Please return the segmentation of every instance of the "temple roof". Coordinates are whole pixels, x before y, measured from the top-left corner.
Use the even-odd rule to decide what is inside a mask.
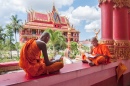
[[[28,13],[28,22],[32,21],[33,23],[33,21],[36,22],[48,22],[49,23],[54,22],[53,15],[53,13],[47,13],[47,14],[34,11],[35,12],[32,12]],[[67,18],[64,16],[59,16],[60,20],[60,23],[63,24],[67,24],[68,22]]]
[[[55,6],[53,4],[52,12],[47,13],[43,13],[37,12],[33,10],[29,12],[28,13],[28,20],[25,24],[25,25],[22,26],[25,28],[37,29],[41,29],[45,30],[46,28],[50,28],[55,30],[59,30],[67,32],[68,30],[69,27],[70,29],[69,19],[68,21],[67,17],[63,16],[60,16],[56,10]],[[78,33],[80,32],[75,29],[72,29],[71,32],[78,32]],[[72,26],[71,28],[73,28]]]

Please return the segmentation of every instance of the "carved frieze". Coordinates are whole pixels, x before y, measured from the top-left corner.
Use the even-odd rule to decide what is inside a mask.
[[[114,0],[98,0],[99,4],[100,3],[110,2]]]
[[[100,2],[98,3],[103,3],[107,1],[109,2],[112,1],[114,4],[114,8],[117,7],[121,8],[122,7],[127,6],[125,7],[130,7],[130,0],[98,0]]]
[[[101,40],[102,45],[103,44],[112,45],[114,44],[114,40]]]
[[[115,3],[114,7],[119,7],[120,8],[126,6],[126,7],[130,7],[130,0],[113,0],[114,4]]]
[[[129,59],[130,57],[130,42],[125,40],[117,40],[119,41],[115,41],[114,46],[114,53],[116,58],[119,59],[117,58],[125,59]]]
[[[102,44],[106,44],[108,47],[112,56],[113,59],[114,57],[114,40],[101,40],[100,44],[101,43]]]
[[[124,47],[122,46],[127,47],[130,45],[129,42],[130,41],[124,40],[115,40],[114,45],[120,47]]]

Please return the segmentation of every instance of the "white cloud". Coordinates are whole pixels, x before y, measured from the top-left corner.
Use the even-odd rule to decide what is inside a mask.
[[[0,9],[1,13],[0,11],[0,19],[1,17],[0,21],[0,25],[5,25],[7,21],[9,21],[11,15],[14,14],[18,14],[16,15],[23,14],[24,14],[24,18],[26,14],[26,10],[28,10],[32,8],[34,10],[42,12],[47,12],[52,10],[53,1],[57,9],[62,8],[62,6],[70,6],[73,2],[75,0],[32,0],[34,1],[30,0],[0,0],[0,7],[1,5]]]
[[[94,20],[96,21],[92,21],[91,23],[85,25],[86,32],[93,32],[95,28],[97,30],[100,29],[101,29],[101,21],[99,20]]]
[[[86,29],[86,32],[91,32],[95,29],[100,29],[101,27],[101,22],[100,18],[101,20],[101,15],[100,8],[96,7],[98,6],[89,7],[91,6],[86,6],[82,7],[84,6],[80,6],[76,8],[76,9],[72,11],[72,18],[77,19],[79,19],[81,21],[86,21],[86,25],[85,25],[84,29]]]
[[[96,6],[91,7],[86,5],[87,6],[80,6],[76,8],[72,7],[73,1],[75,0],[37,0],[39,1],[35,0],[31,1],[33,0],[0,0],[0,6],[1,4],[0,11],[1,11],[0,14],[0,25],[4,25],[8,23],[10,20],[11,15],[13,14],[17,14],[20,19],[27,19],[25,18],[26,16],[26,10],[28,10],[32,8],[33,10],[42,12],[44,12],[42,13],[47,12],[52,10],[53,1],[56,7],[56,9],[62,8],[64,6],[70,6],[68,10],[59,12],[60,11],[58,11],[60,14],[68,17],[71,24],[75,25],[73,26],[78,26],[80,25],[81,27],[81,22],[86,22],[86,25],[84,25],[84,30],[85,28],[87,32],[92,31],[92,29],[95,29],[100,28],[100,8],[99,8]]]
[[[72,12],[74,11],[74,7],[68,7],[70,8],[66,11],[61,11],[61,15],[64,16],[66,16],[69,20],[70,24],[74,24],[72,25],[77,26],[80,24],[80,19],[77,19],[73,17]]]
[[[86,20],[86,26],[85,24],[84,29],[86,29],[86,32],[91,32],[95,29],[99,29],[100,28],[100,24],[101,20],[100,22],[101,17],[100,14],[101,16],[100,8],[96,7],[98,6],[89,7],[91,6],[86,6],[82,7],[84,6],[79,6],[79,8],[78,6],[75,10],[74,7],[70,7],[67,11],[61,12],[61,14],[65,15],[70,18],[69,19],[69,20],[71,24],[74,24],[74,26],[79,26],[83,20],[84,23]],[[80,29],[82,29],[81,27]]]
[[[94,20],[96,20],[100,18],[100,9],[96,7],[85,6],[83,7],[84,6],[79,6],[79,7],[75,9],[72,13],[73,17],[78,19],[91,21]]]

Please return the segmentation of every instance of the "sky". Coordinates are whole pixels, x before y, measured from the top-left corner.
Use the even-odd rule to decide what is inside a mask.
[[[78,30],[80,31],[79,40],[82,41],[87,39],[91,39],[94,35],[95,36],[94,30],[99,31],[97,30],[101,29],[101,15],[100,8],[98,6],[98,0],[0,0],[0,26],[4,26],[3,27],[10,22],[10,19],[11,15],[18,15],[18,19],[22,19],[23,24],[27,18],[27,11],[33,9],[35,11],[41,12],[43,13],[47,13],[52,11],[52,8],[53,4],[54,4],[60,16],[65,16],[70,19],[69,20],[70,24],[74,26],[76,30]],[[101,31],[98,36],[100,37]]]

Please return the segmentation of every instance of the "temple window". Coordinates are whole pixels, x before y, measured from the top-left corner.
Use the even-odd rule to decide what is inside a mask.
[[[73,36],[73,33],[71,33],[71,36]]]
[[[36,30],[34,28],[32,31],[32,34],[36,34]]]
[[[40,33],[41,34],[45,31],[43,30],[41,30]]]
[[[70,41],[73,41],[73,39],[72,37]]]

